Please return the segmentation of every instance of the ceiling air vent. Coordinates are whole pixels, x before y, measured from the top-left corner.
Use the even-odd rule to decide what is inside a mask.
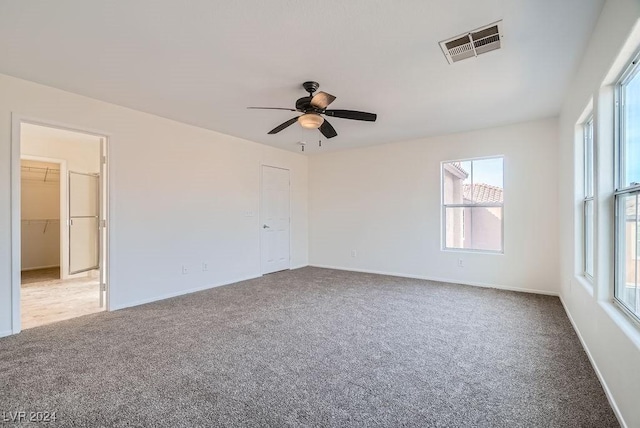
[[[502,29],[502,20],[489,25],[441,42],[439,43],[449,64],[480,55],[500,48],[503,36]]]

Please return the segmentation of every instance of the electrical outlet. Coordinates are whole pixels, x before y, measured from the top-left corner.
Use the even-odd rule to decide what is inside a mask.
[[[188,269],[184,264],[182,267],[182,274],[188,274]]]
[[[458,260],[458,267],[463,268],[464,266],[463,260],[464,259],[460,258]]]
[[[208,264],[207,262],[203,262],[202,265],[202,271],[204,272],[208,271]]]
[[[351,253],[351,257],[355,258],[356,256],[357,258],[357,250],[352,250]]]

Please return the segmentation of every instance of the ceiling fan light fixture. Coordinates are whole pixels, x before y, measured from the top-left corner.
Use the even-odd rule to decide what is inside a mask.
[[[302,127],[309,129],[317,129],[321,126],[324,121],[323,117],[316,113],[306,113],[298,117],[298,121]]]
[[[318,129],[323,136],[328,139],[336,137],[338,134],[329,121],[324,118],[323,115],[330,116],[334,118],[348,119],[353,120],[375,122],[377,118],[377,114],[359,111],[336,109],[327,110],[326,107],[334,101],[336,97],[330,94],[323,92],[316,92],[319,86],[317,82],[308,81],[303,83],[303,87],[310,95],[298,99],[295,104],[295,109],[278,107],[247,107],[251,109],[284,110],[294,111],[303,113],[282,123],[267,133],[269,135],[277,134],[297,122],[305,129]]]

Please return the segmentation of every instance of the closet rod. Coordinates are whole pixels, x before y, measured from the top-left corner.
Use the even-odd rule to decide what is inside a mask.
[[[22,222],[26,222],[27,225],[42,224],[44,224],[44,227],[42,233],[45,234],[50,223],[60,222],[59,221],[59,219],[23,219]]]
[[[60,170],[58,169],[46,167],[23,166],[21,166],[21,167],[21,171],[26,172],[31,172],[44,173],[44,179],[43,181],[47,182],[47,178],[50,173],[55,174],[59,174]]]
[[[41,172],[58,173],[60,172],[60,170],[56,168],[41,167],[29,166],[21,166],[21,170],[28,172]]]

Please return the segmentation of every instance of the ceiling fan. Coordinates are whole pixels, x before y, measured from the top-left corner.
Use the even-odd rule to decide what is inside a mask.
[[[284,110],[304,113],[291,119],[270,130],[267,134],[276,134],[298,121],[302,127],[309,129],[318,129],[328,139],[337,136],[337,132],[334,128],[322,115],[338,118],[373,122],[377,120],[377,114],[351,110],[330,110],[326,108],[337,98],[334,96],[322,91],[315,93],[319,87],[319,83],[312,81],[307,81],[301,85],[310,95],[296,100],[295,108],[263,107],[248,107],[248,109]]]

